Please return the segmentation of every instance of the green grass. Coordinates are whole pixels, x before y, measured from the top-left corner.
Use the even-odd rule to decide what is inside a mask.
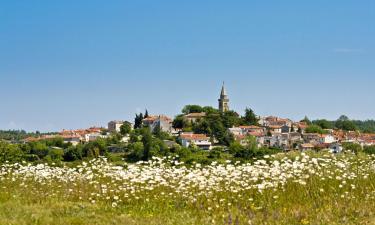
[[[161,186],[156,185],[152,191],[141,188],[132,195],[129,190],[119,190],[125,185],[123,180],[117,181],[104,177],[93,178],[92,182],[74,180],[70,182],[62,182],[58,180],[53,180],[40,182],[11,175],[0,175],[0,225],[12,225],[87,224],[91,225],[124,224],[208,224],[341,224],[375,224],[375,175],[374,158],[363,156],[342,155],[338,161],[347,163],[351,168],[346,168],[344,173],[328,163],[326,168],[322,169],[322,175],[310,174],[304,181],[306,185],[291,181],[287,182],[284,188],[277,187],[264,190],[261,194],[258,190],[241,188],[237,191],[226,191],[214,190],[211,194],[194,187],[185,193],[192,193],[193,197],[174,192],[173,187]],[[103,193],[99,187],[102,183],[108,185],[109,193]],[[345,184],[341,187],[343,181],[334,178],[346,174],[352,178],[345,178]],[[120,196],[114,208],[112,204],[114,196]],[[300,154],[292,153],[287,156],[293,158]],[[144,187],[148,185],[137,184],[137,187]],[[91,193],[100,195],[99,197]]]

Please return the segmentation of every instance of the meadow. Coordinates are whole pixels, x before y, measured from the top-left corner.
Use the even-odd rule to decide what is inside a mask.
[[[7,163],[0,166],[0,224],[24,225],[35,224],[41,225],[54,224],[98,224],[102,225],[111,224],[240,224],[375,224],[375,156],[348,152],[340,154],[306,152],[306,153],[293,152],[267,156],[249,163],[232,162],[216,163],[206,166],[195,164],[187,166],[180,162],[177,157],[154,158],[150,161],[133,164],[112,164],[104,158],[93,159],[74,166],[59,166],[51,164]]]

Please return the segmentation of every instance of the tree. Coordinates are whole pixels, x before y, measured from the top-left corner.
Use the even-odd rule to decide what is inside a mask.
[[[201,106],[197,105],[187,105],[183,108],[182,113],[185,114],[194,113],[198,113],[203,112],[203,108]]]
[[[82,145],[78,145],[76,146],[72,146],[67,149],[66,150],[63,157],[65,161],[71,161],[82,160],[83,156],[82,155]]]
[[[364,152],[368,154],[375,154],[375,146],[365,146],[364,148]]]
[[[307,133],[317,133],[321,134],[328,133],[320,127],[320,126],[312,124],[313,125],[308,126],[305,131]]]
[[[348,121],[349,119],[349,117],[345,115],[341,115],[338,120],[339,121]]]
[[[312,123],[310,119],[306,116],[305,116],[303,120],[299,121],[302,122],[303,122],[307,124],[307,125],[311,125]]]
[[[122,135],[126,135],[130,133],[132,128],[131,129],[131,124],[127,122],[124,122],[120,128],[120,132]]]
[[[19,145],[10,144],[0,141],[0,163],[11,162],[20,162],[23,158],[24,155],[22,151],[18,146]]]
[[[96,158],[102,155],[102,156],[106,154],[108,150],[106,140],[100,138],[92,142],[90,142],[84,145],[83,150],[83,155],[86,157],[92,158]]]
[[[148,110],[146,108],[144,118],[148,118],[149,116]]]
[[[337,120],[335,124],[336,128],[341,129],[347,131],[356,131],[357,129],[357,128],[354,122],[350,120],[344,120],[338,119],[340,120]]]
[[[150,153],[152,149],[153,145],[153,138],[151,132],[149,128],[144,128],[142,131],[142,141],[144,148],[144,150],[142,160],[146,161],[150,159],[151,155]]]
[[[255,114],[252,109],[248,108],[245,109],[245,114],[243,118],[242,118],[244,122],[245,125],[259,125],[258,122],[259,121],[257,116]]]
[[[142,113],[141,113],[138,115],[137,113],[134,121],[134,128],[137,129],[141,128],[142,126],[143,120],[144,118]]]
[[[189,122],[185,119],[184,115],[177,115],[173,121],[172,124],[173,128],[178,129],[182,129],[188,126],[189,126]]]
[[[34,154],[36,155],[41,159],[47,156],[49,151],[49,149],[46,143],[38,141],[39,142],[33,142],[29,143],[31,151],[30,149],[30,153],[32,154]]]
[[[252,136],[250,136],[245,139],[246,144],[247,145],[243,146],[238,142],[235,142],[230,145],[230,153],[234,155],[237,158],[242,158],[247,160],[251,159],[257,155],[258,149],[256,138]]]
[[[343,143],[342,145],[344,150],[351,151],[355,153],[356,154],[357,154],[363,150],[361,145],[359,144],[347,142],[348,143]]]
[[[63,159],[64,154],[64,150],[62,149],[56,149],[54,148],[50,150],[49,151],[48,155],[52,161],[59,162],[63,160],[64,158]]]
[[[214,108],[210,106],[207,106],[203,107],[203,112],[208,113],[206,114],[215,113],[219,113],[219,110]]]
[[[221,115],[223,124],[225,128],[230,128],[234,126],[237,126],[241,124],[241,120],[239,116],[236,112],[232,111],[226,111]]]
[[[317,120],[313,121],[313,124],[320,126],[323,129],[333,129],[334,127],[334,123],[329,121],[325,119],[319,119],[321,120]]]
[[[129,150],[130,148],[130,153],[128,157],[127,158],[131,161],[135,162],[143,159],[144,157],[144,146],[142,142],[136,142],[131,144],[130,143]]]

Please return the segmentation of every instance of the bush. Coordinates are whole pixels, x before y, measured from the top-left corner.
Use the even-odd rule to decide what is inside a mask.
[[[375,154],[375,146],[365,146],[363,150],[365,153],[370,154]]]
[[[3,142],[0,141],[0,163],[9,162],[18,162],[22,160],[24,155],[22,151],[19,147],[18,145],[10,144]]]
[[[351,143],[350,142],[346,143],[343,143],[342,145],[344,150],[351,151],[355,153],[356,154],[357,154],[363,150],[361,145],[355,143]]]
[[[63,157],[65,161],[71,161],[82,160],[83,156],[82,158],[83,151],[82,153],[82,147],[81,145],[75,146],[77,147],[72,146],[67,149],[66,150]]]
[[[49,151],[48,156],[50,157],[52,161],[61,161],[65,158],[63,158],[64,154],[64,150],[62,149],[52,149],[50,150]]]
[[[33,143],[29,143],[30,149],[30,153],[33,154],[37,155],[40,159],[42,159],[48,155],[49,151],[49,149],[45,143],[41,142],[31,142]]]

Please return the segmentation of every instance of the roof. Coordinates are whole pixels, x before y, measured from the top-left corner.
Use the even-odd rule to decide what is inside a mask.
[[[181,139],[190,140],[209,140],[209,136],[208,138],[205,134],[193,134],[190,133],[186,134],[181,134],[180,137]]]
[[[169,121],[172,121],[172,119],[167,116],[163,115],[150,115],[152,116],[148,116],[148,117],[143,119],[142,121],[145,122],[152,122],[157,120],[158,119]]]
[[[263,129],[261,127],[252,125],[250,126],[239,126],[239,128],[244,129]]]
[[[225,88],[225,84],[223,81],[223,84],[221,92],[221,96],[227,96],[227,93]]]
[[[202,113],[190,113],[184,116],[187,118],[199,118],[207,116],[206,115],[206,113],[204,112],[200,112]]]

